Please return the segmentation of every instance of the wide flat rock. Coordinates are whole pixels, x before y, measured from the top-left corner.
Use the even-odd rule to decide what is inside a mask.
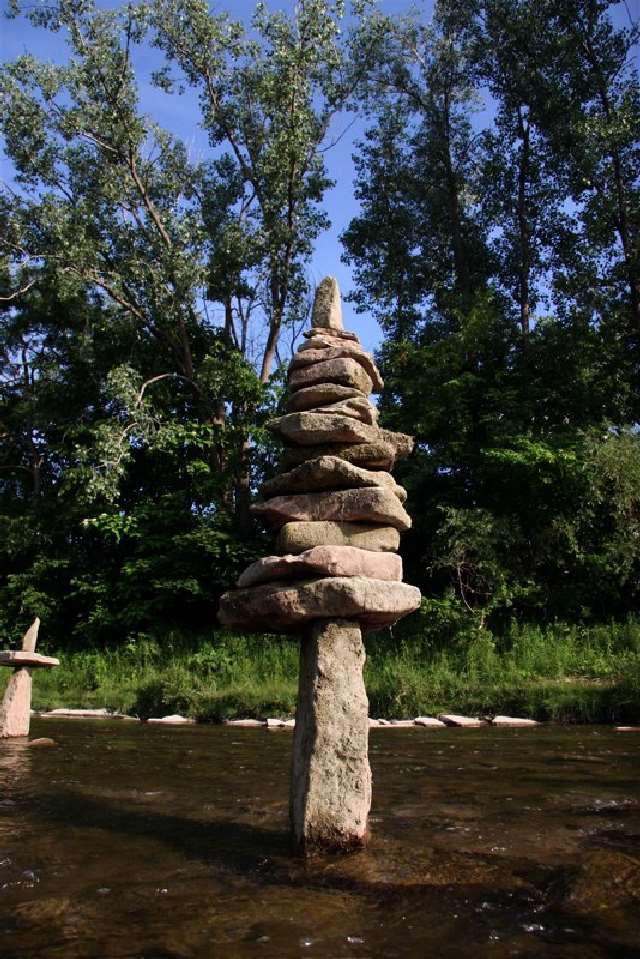
[[[242,573],[237,582],[238,587],[244,588],[275,580],[302,578],[308,579],[312,576],[354,576],[389,581],[402,581],[402,561],[399,555],[388,552],[376,552],[343,545],[335,546],[317,546],[298,554],[288,554],[284,556],[270,556],[259,559]]]
[[[315,341],[311,341],[311,343],[304,346],[295,354],[289,367],[290,374],[296,370],[308,367],[314,364],[344,358],[352,358],[363,367],[371,379],[375,391],[379,392],[383,387],[384,383],[372,355],[363,350],[358,344],[346,342],[340,345],[323,344],[314,349]]]
[[[334,414],[346,416],[356,419],[368,425],[374,426],[377,424],[378,412],[375,406],[364,397],[353,397],[351,398],[311,409],[305,412],[311,413]]]
[[[282,525],[292,521],[324,521],[378,523],[389,526],[393,526],[400,530],[408,530],[411,525],[411,519],[394,493],[383,486],[357,489],[332,491],[274,497],[263,503],[253,504],[250,511],[274,524]]]
[[[351,489],[377,486],[391,489],[403,504],[407,497],[406,491],[396,483],[392,475],[385,471],[366,470],[336,456],[326,455],[303,463],[291,470],[265,482],[260,490],[265,500],[272,496],[294,493],[301,493],[337,489]]]
[[[313,620],[342,618],[357,621],[365,629],[379,629],[390,625],[420,606],[420,591],[415,587],[403,583],[353,577],[332,577],[294,584],[275,583],[225,593],[220,600],[219,620],[224,626],[272,632],[294,632],[302,625]]]
[[[341,340],[345,340],[354,341],[359,343],[359,337],[354,332],[343,329],[330,328],[312,328],[303,332],[304,338],[312,340],[317,337],[329,337]]]
[[[524,728],[531,727],[535,727],[539,725],[538,721],[529,718],[513,717],[502,715],[496,715],[491,721],[492,725],[504,727],[520,727]]]
[[[395,527],[338,522],[325,522],[289,522],[280,529],[276,542],[276,551],[283,554],[299,553],[319,545],[347,545],[377,552],[396,552],[399,546],[400,534]]]
[[[475,717],[469,717],[457,714],[439,714],[437,718],[443,722],[448,726],[476,728],[486,725],[485,721]]]
[[[60,662],[59,659],[40,654],[34,652],[21,650],[22,651],[4,651],[0,652],[0,666],[5,666],[19,668],[54,667],[59,666]]]
[[[290,413],[270,421],[267,425],[269,430],[278,434],[288,442],[305,446],[331,442],[346,443],[375,443],[380,432],[377,426],[373,426],[347,415],[323,412],[310,412]]]
[[[366,395],[356,388],[328,382],[321,382],[299,390],[288,397],[285,407],[287,412],[300,412],[318,408],[352,399],[366,400]]]
[[[370,377],[362,365],[352,358],[338,358],[315,363],[309,366],[294,370],[290,374],[288,384],[291,393],[318,383],[331,382],[354,388],[368,395],[373,391],[373,383]]]
[[[395,449],[387,443],[380,441],[364,443],[328,443],[311,446],[292,446],[286,449],[281,459],[285,470],[311,459],[315,459],[325,455],[331,455],[369,470],[380,470],[387,471],[391,469],[395,462]]]

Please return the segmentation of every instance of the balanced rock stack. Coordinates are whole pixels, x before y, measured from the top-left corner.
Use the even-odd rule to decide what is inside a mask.
[[[339,288],[334,278],[326,277],[318,287],[312,315],[312,327],[290,364],[286,413],[269,425],[285,444],[282,473],[262,486],[263,501],[252,506],[253,512],[278,530],[275,554],[253,563],[239,578],[237,589],[222,596],[219,617],[224,625],[254,631],[302,633],[300,679],[294,743],[291,812],[295,841],[304,848],[359,845],[364,841],[371,793],[367,749],[368,726],[367,701],[362,676],[365,655],[360,630],[384,628],[419,607],[420,591],[402,582],[402,563],[396,553],[400,534],[412,524],[404,506],[406,494],[389,473],[396,459],[411,453],[412,438],[379,428],[376,409],[367,398],[384,385],[371,355],[363,350],[356,335],[343,329]]]

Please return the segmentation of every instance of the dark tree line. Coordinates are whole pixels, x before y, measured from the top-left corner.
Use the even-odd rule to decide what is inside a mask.
[[[348,109],[366,116],[367,132],[354,157],[361,212],[344,233],[345,256],[355,270],[354,302],[382,324],[386,424],[417,435],[418,451],[403,468],[416,527],[405,543],[408,574],[426,592],[426,615],[497,627],[510,618],[611,618],[633,611],[638,601],[640,467],[639,418],[640,313],[639,90],[631,62],[637,29],[612,25],[613,4],[592,0],[448,0],[437,4],[432,20],[384,17],[361,4],[348,22],[340,1],[304,0],[291,16],[258,8],[250,29],[196,0],[162,0],[105,11],[84,0],[63,0],[13,14],[66,37],[70,57],[60,68],[25,55],[0,71],[4,148],[15,174],[0,196],[0,629],[6,637],[36,612],[58,642],[120,641],[163,628],[209,628],[220,592],[260,546],[248,509],[253,490],[276,456],[262,425],[281,395],[282,365],[307,316],[311,293],[306,271],[315,240],[327,224],[322,198],[329,184],[323,159],[335,116]],[[136,58],[142,44],[155,48],[159,67],[152,80],[167,97],[197,96],[211,151],[200,161],[140,109]]]

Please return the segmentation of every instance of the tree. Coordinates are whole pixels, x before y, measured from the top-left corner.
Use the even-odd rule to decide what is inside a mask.
[[[415,457],[402,466],[415,526],[404,545],[409,575],[435,596],[451,589],[480,625],[496,624],[513,615],[529,617],[623,614],[632,604],[635,552],[625,540],[629,565],[621,577],[612,545],[620,534],[614,486],[594,505],[599,442],[624,428],[634,415],[636,391],[624,333],[620,246],[605,212],[616,208],[603,199],[615,175],[590,192],[577,188],[583,168],[569,146],[592,129],[594,87],[579,83],[579,69],[567,49],[578,40],[562,10],[521,0],[438,2],[431,26],[405,20],[388,26],[384,58],[366,105],[373,121],[355,159],[361,212],[344,233],[345,257],[354,267],[358,286],[354,298],[359,308],[376,312],[389,336],[379,352],[386,384],[380,408],[386,425],[417,435]],[[622,102],[621,83],[629,35],[612,29],[603,4],[598,15],[602,56],[608,50],[612,101]],[[482,99],[491,103],[491,112],[473,116]],[[611,158],[598,141],[603,172]],[[631,445],[603,446],[634,456]],[[626,141],[627,172],[631,173],[632,144]],[[635,487],[627,502],[640,501],[640,488]]]

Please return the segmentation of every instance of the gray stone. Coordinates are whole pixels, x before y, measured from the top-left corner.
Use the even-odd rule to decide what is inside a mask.
[[[70,708],[62,707],[50,710],[46,713],[42,714],[42,718],[78,718],[80,719],[89,718],[110,719],[115,715],[106,708]]]
[[[497,715],[492,720],[492,725],[506,727],[534,727],[540,724],[536,721],[531,719],[512,717],[501,715]]]
[[[417,726],[433,728],[445,728],[446,724],[442,720],[431,717],[424,717],[420,716],[414,720],[414,724]]]
[[[487,724],[482,720],[474,717],[467,717],[456,714],[439,714],[437,718],[447,726],[466,727],[479,727]]]
[[[303,369],[315,364],[343,358],[351,358],[361,365],[371,379],[375,392],[379,392],[383,388],[384,383],[372,355],[364,350],[358,344],[345,342],[339,345],[323,345],[316,349],[312,348],[315,341],[311,341],[311,343],[304,347],[294,355],[289,367],[290,376],[296,370]]]
[[[368,703],[362,675],[365,657],[360,629],[351,622],[338,619],[313,623],[301,643],[298,703],[296,717],[290,802],[290,813],[294,840],[299,848],[308,852],[317,849],[349,849],[363,845],[366,840],[368,815],[371,803],[371,777],[368,759]]]
[[[334,328],[315,328],[313,327],[303,333],[304,338],[312,340],[317,337],[324,338],[328,336],[335,339],[359,342],[359,338],[353,331],[341,330]]]
[[[263,503],[253,504],[251,508],[253,513],[275,525],[283,525],[288,522],[297,521],[324,521],[378,523],[405,531],[411,527],[411,519],[394,493],[385,487],[371,487],[356,489],[320,492],[274,497]]]
[[[348,545],[371,551],[394,552],[398,550],[400,537],[397,528],[351,523],[342,523],[326,522],[291,522],[284,525],[279,532],[276,543],[276,551],[281,554],[299,553],[320,545]]]
[[[370,377],[362,365],[352,358],[339,358],[316,363],[310,366],[295,370],[290,374],[288,384],[290,391],[294,392],[308,387],[318,383],[331,382],[345,386],[354,388],[367,395],[373,391],[373,383]]]
[[[237,584],[241,589],[275,580],[307,578],[314,575],[323,576],[358,576],[381,580],[402,581],[402,559],[394,553],[375,552],[342,545],[340,546],[318,546],[296,555],[274,556],[263,557],[247,568],[238,579]]]
[[[31,674],[27,668],[21,668],[15,670],[9,679],[0,708],[0,739],[27,736],[29,732],[32,682]]]
[[[373,426],[377,424],[378,412],[375,406],[364,397],[352,397],[352,398],[312,409],[305,412],[313,413],[334,414],[351,417],[360,421],[365,424]]]
[[[357,443],[372,443],[376,441],[380,431],[376,426],[372,426],[350,416],[324,412],[302,412],[298,413],[290,413],[270,421],[268,425],[269,430],[278,434],[288,442],[304,446],[335,442],[348,444]]]
[[[352,577],[332,577],[296,583],[274,583],[225,593],[220,599],[219,620],[224,626],[271,632],[294,632],[305,624],[317,619],[349,618],[357,621],[363,628],[378,629],[388,626],[417,609],[420,604],[420,590],[403,583]]]
[[[290,395],[285,406],[287,412],[301,412],[322,407],[351,399],[366,400],[366,395],[356,388],[333,383],[321,382],[302,389]]]
[[[338,330],[343,330],[340,289],[337,280],[333,277],[327,276],[319,284],[316,291],[312,313],[311,323],[314,328],[324,328]]]
[[[285,450],[282,461],[285,470],[311,459],[316,459],[322,456],[331,455],[366,469],[388,471],[393,467],[395,460],[395,451],[393,447],[381,441],[369,443],[358,443],[352,444],[328,443],[316,446],[290,447]]]
[[[267,723],[263,720],[258,720],[250,718],[238,719],[230,720],[228,719],[223,721],[223,725],[228,726],[244,728],[245,727],[249,728],[264,727]]]
[[[33,653],[35,650],[41,622],[37,616],[32,624],[24,635],[22,641],[22,651]]]
[[[405,503],[407,494],[403,487],[396,484],[394,478],[389,472],[368,470],[350,463],[338,457],[326,455],[312,460],[308,460],[290,471],[265,482],[260,490],[265,500],[272,496],[301,492],[309,492],[336,489],[350,489],[379,486],[392,490],[401,502]]]
[[[195,719],[185,717],[179,714],[172,714],[158,718],[149,718],[146,723],[153,724],[182,725],[187,724],[195,724]]]

